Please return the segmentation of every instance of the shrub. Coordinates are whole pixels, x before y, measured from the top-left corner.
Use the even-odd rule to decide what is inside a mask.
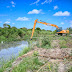
[[[25,54],[31,50],[31,48],[27,47],[26,47],[19,52],[19,56],[23,55],[24,54]]]
[[[67,48],[66,42],[67,43],[65,40],[62,40],[58,43],[60,44],[60,48]]]
[[[46,48],[50,48],[51,46],[51,40],[50,42],[49,38],[43,38],[42,40],[41,47]]]
[[[0,43],[2,41],[6,41],[6,39],[3,35],[1,36],[0,37]]]

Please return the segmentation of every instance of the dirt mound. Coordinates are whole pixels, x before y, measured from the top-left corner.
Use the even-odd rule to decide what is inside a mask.
[[[61,59],[69,57],[71,54],[72,48],[66,48],[62,49],[58,48],[52,49],[46,49],[40,48],[37,50],[39,54],[39,56],[48,57],[56,59]]]
[[[20,62],[22,62],[23,59],[24,57],[31,56],[34,53],[34,51],[37,51],[38,52],[38,56],[40,59],[43,59],[46,58],[46,59],[48,62],[51,62],[51,63],[59,63],[58,72],[64,72],[65,68],[68,67],[70,65],[71,66],[72,65],[72,60],[71,63],[69,62],[66,63],[66,65],[63,62],[64,61],[64,58],[69,58],[72,59],[72,53],[71,53],[72,52],[72,48],[63,48],[63,49],[60,49],[60,48],[55,48],[55,49],[43,49],[43,48],[37,48],[36,46],[35,49],[27,53],[27,54],[22,55],[21,57],[18,57],[18,59],[16,59],[16,61],[13,62],[12,64],[12,67],[11,68],[7,68],[7,70],[3,72],[8,72],[8,70],[10,70],[10,72],[12,71],[15,66],[18,66],[18,64],[20,64]],[[44,70],[43,72],[45,72]],[[65,66],[67,66],[65,67]]]

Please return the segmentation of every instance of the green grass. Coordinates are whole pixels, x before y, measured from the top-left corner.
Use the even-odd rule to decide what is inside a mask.
[[[67,42],[64,40],[62,40],[58,43],[60,44],[60,48],[67,48],[67,44],[66,46]]]
[[[54,63],[54,64],[50,62],[47,62],[49,63],[38,72],[58,72],[58,65]]]
[[[72,72],[72,66],[66,71],[68,72]]]
[[[49,49],[47,48],[51,48],[51,38],[49,37],[50,38],[44,37],[40,38],[39,38],[36,45],[39,47]]]
[[[72,43],[72,37],[66,36],[49,36],[45,35],[47,36],[43,35],[43,37],[39,37],[37,41],[37,45],[36,43],[37,47],[42,48],[47,48],[45,49],[54,48],[52,47],[52,43],[55,39],[56,42],[56,40],[60,42],[58,42],[60,48],[70,48]]]
[[[24,58],[22,62],[16,67],[14,68],[12,72],[25,72],[29,71],[34,72],[40,68],[43,64],[41,61],[41,60],[38,59],[37,52],[34,52],[33,56]]]
[[[6,61],[6,63],[2,58],[1,61],[2,59],[2,64],[3,64],[1,68],[0,67],[0,72],[4,72],[3,71],[7,69],[5,68],[11,67],[13,62],[16,58],[15,59],[12,55],[12,59],[10,61]],[[25,54],[31,50],[31,48],[27,47],[25,48],[21,51],[19,52],[19,56],[23,55],[24,54]]]
[[[26,47],[19,52],[19,56],[23,55],[24,54],[25,54],[31,50],[31,48],[27,47]]]
[[[3,64],[0,69],[0,72],[4,72],[2,71],[7,70],[5,69],[12,66],[12,62],[16,59],[13,57],[12,58],[10,61],[6,61],[6,63],[3,59],[2,64]]]

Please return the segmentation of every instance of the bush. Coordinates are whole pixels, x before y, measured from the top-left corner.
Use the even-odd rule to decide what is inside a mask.
[[[49,39],[50,38],[43,38],[42,41],[41,47],[46,48],[51,48],[51,43]]]
[[[3,35],[1,36],[0,37],[0,43],[2,41],[6,41],[6,39]]]
[[[24,54],[25,54],[31,50],[31,48],[27,47],[26,47],[19,52],[19,56],[23,55]]]
[[[60,44],[60,48],[67,48],[66,42],[67,43],[65,40],[61,40],[59,44]]]
[[[45,48],[49,49],[47,48],[51,48],[51,42],[50,38],[46,38],[44,37],[40,39],[39,38],[36,45],[39,47]]]

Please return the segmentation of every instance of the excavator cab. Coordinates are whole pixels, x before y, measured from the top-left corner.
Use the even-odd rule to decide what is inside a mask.
[[[58,32],[62,31],[62,27],[60,27],[58,28],[60,29],[56,28],[56,32]]]
[[[62,27],[60,27],[58,28],[60,29],[56,28],[56,32],[58,32],[62,31]],[[59,33],[57,34],[62,36],[62,33]]]

